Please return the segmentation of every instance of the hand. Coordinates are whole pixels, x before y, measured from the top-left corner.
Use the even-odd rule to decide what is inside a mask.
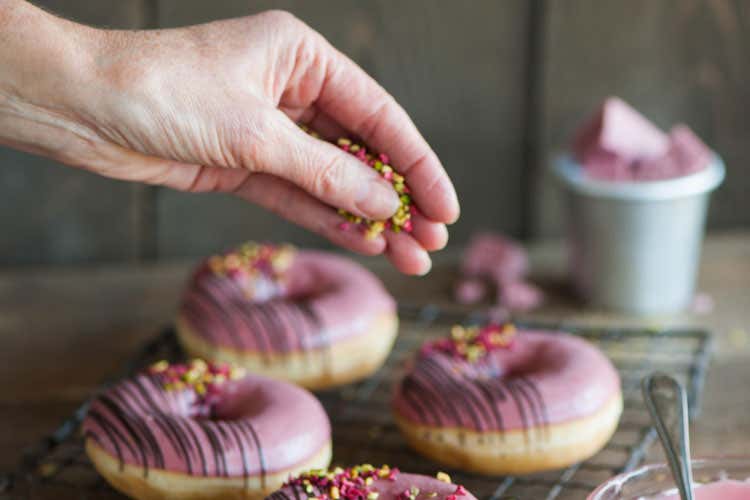
[[[59,72],[31,72],[54,83],[4,85],[0,74],[0,141],[114,178],[162,185],[185,191],[218,191],[231,193],[262,206],[349,249],[366,254],[385,253],[401,272],[424,275],[430,268],[429,251],[440,249],[448,242],[445,224],[455,221],[459,212],[456,194],[442,166],[403,109],[372,78],[303,23],[285,12],[267,12],[254,16],[177,29],[133,32],[95,30],[26,9],[19,15],[42,16],[53,27],[43,31],[40,19],[33,20],[36,32],[67,40],[53,49],[57,57],[37,48],[34,57],[3,54],[2,64],[18,56],[17,64],[45,63],[63,67]],[[306,135],[295,123],[304,122],[328,138],[354,134],[375,150],[389,154],[392,165],[404,175],[420,213],[414,216],[412,234],[389,232],[369,241],[356,231],[341,231],[335,207],[372,219],[385,219],[394,213],[398,202],[395,191],[371,169],[334,146]],[[8,134],[8,108],[12,109],[14,132]]]

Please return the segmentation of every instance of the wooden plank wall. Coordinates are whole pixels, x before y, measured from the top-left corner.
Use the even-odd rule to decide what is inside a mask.
[[[547,236],[559,233],[559,199],[546,171],[549,154],[565,144],[577,123],[604,96],[617,93],[633,103],[664,127],[679,120],[687,122],[726,157],[730,179],[716,196],[711,216],[712,227],[736,227],[750,224],[750,198],[743,196],[750,186],[750,175],[742,175],[750,156],[750,67],[750,5],[740,0],[520,0],[456,2],[452,0],[380,0],[364,2],[349,0],[212,0],[48,0],[35,2],[68,17],[94,25],[130,28],[178,26],[279,8],[290,10],[324,35],[372,74],[404,105],[443,160],[457,186],[463,209],[462,220],[451,230],[452,244],[464,242],[476,227],[490,228],[521,236]],[[24,154],[0,148],[0,227],[6,236],[0,240],[0,265],[76,263],[152,259],[199,255],[247,238],[289,240],[298,244],[326,246],[324,241],[242,202],[219,195],[190,195],[103,179]]]

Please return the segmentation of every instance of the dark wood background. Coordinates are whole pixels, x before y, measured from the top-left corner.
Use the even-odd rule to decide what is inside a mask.
[[[549,156],[564,146],[578,123],[608,94],[620,95],[664,127],[685,121],[726,159],[729,179],[715,195],[710,217],[710,228],[750,227],[750,121],[750,2],[734,0],[476,0],[468,2],[417,0],[404,1],[304,0],[42,0],[34,2],[69,18],[94,25],[123,28],[170,27],[250,14],[270,8],[288,9],[314,27],[371,73],[404,105],[443,160],[457,186],[463,209],[462,220],[451,230],[452,244],[463,242],[477,228],[497,229],[527,239],[559,234],[559,195],[547,172]],[[245,239],[289,240],[300,245],[327,245],[324,241],[240,201],[217,195],[191,195],[103,179],[43,159],[0,148],[0,265],[51,264],[144,260],[200,255]]]

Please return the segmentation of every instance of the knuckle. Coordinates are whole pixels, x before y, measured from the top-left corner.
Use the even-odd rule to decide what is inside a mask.
[[[313,178],[314,180],[313,191],[319,196],[329,199],[336,196],[343,186],[343,174],[345,167],[343,160],[337,155],[333,155],[330,159],[323,164],[317,171]]]
[[[293,13],[280,9],[272,9],[261,14],[262,17],[268,22],[278,27],[291,29],[298,28],[302,25],[304,25]]]

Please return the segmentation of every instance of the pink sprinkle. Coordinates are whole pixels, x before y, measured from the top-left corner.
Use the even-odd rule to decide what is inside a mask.
[[[366,153],[364,149],[360,149],[356,154],[355,156],[359,159],[363,161],[367,160],[366,159]]]
[[[384,163],[385,164],[389,164],[390,162],[388,155],[381,153],[378,157],[380,161]]]
[[[403,228],[404,230],[408,232],[412,232],[413,228],[413,226],[411,220],[408,220],[404,223]]]
[[[392,180],[393,174],[393,172],[392,171],[388,171],[383,174],[383,178],[389,181]]]
[[[461,485],[458,485],[456,491],[455,490],[455,495],[457,495],[462,496],[467,494],[468,493],[466,489]]]
[[[349,151],[350,147],[349,145],[344,145],[340,146],[342,150],[346,151],[347,152]]]
[[[342,222],[337,225],[338,229],[344,231],[348,231],[351,227],[350,223],[348,222]]]

